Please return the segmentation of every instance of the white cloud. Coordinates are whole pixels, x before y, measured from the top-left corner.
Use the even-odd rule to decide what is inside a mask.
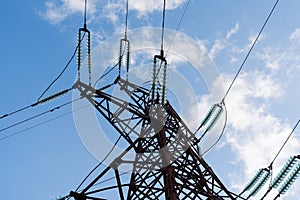
[[[67,13],[62,12],[60,8],[53,2],[47,2],[45,3],[46,9],[45,13],[42,14],[43,18],[47,20],[48,21],[53,24],[57,24],[64,20],[67,16]]]
[[[209,56],[213,59],[215,58],[216,54],[223,50],[226,46],[225,44],[225,40],[221,39],[216,39],[214,43],[212,48],[211,49],[209,53]]]
[[[283,59],[285,59],[285,53],[283,51],[279,51],[273,48],[269,47],[268,47],[264,49],[262,54],[259,54],[258,57],[264,61],[265,65],[265,66],[274,71],[275,71],[279,70],[282,65]]]
[[[226,101],[228,106],[229,117],[229,121],[235,130],[243,131],[247,131],[255,122],[257,127],[261,122],[255,119],[264,114],[268,111],[264,104],[268,102],[267,99],[271,98],[275,98],[280,96],[282,89],[279,83],[278,83],[271,78],[270,75],[266,75],[265,73],[257,71],[252,71],[254,72],[243,73],[239,76],[227,97]],[[224,77],[227,83],[232,80],[232,76],[228,77]],[[237,115],[233,113],[239,113]]]
[[[210,58],[214,59],[217,54],[229,46],[230,46],[229,40],[230,40],[232,36],[238,32],[239,28],[239,24],[237,22],[234,27],[228,31],[225,37],[226,38],[220,38],[216,39],[209,53]]]
[[[159,0],[129,0],[129,6],[128,4],[129,11],[129,15],[131,16],[135,13],[137,18],[142,18],[147,21],[148,21],[148,15],[154,12],[155,11],[162,11],[163,5],[163,1]],[[104,17],[110,20],[110,22],[114,25],[119,26],[120,23],[116,23],[118,22],[124,17],[126,1],[124,0],[116,0],[112,1],[107,1],[103,7],[102,11],[101,12],[103,13],[102,17]],[[175,0],[171,1],[167,1],[166,4],[166,10],[170,10],[175,9],[181,6],[187,0]],[[136,13],[132,12],[130,11],[136,11]]]
[[[299,90],[296,91],[294,85],[299,85],[299,68],[300,64],[299,54],[300,50],[299,45],[294,45],[300,43],[300,28],[296,28],[290,35],[288,45],[276,47],[274,45],[261,48],[257,46],[247,64],[252,64],[244,69],[233,86],[226,100],[226,104],[228,109],[228,124],[225,135],[226,139],[219,148],[229,145],[236,158],[230,163],[240,171],[229,172],[228,178],[232,181],[231,186],[240,192],[245,185],[255,174],[258,169],[264,167],[268,166],[289,134],[293,125],[292,118],[281,117],[281,110],[273,106],[280,101],[285,105],[283,109],[291,111],[289,115],[297,111],[293,108],[294,99],[300,95]],[[236,57],[246,53],[252,45],[255,37],[249,37],[247,44],[241,47],[234,44],[230,38],[236,32],[233,28],[232,31],[228,31],[226,37],[221,39],[217,39],[210,52],[213,58],[219,58],[224,52],[229,53],[229,62],[233,61],[237,61]],[[289,141],[274,164],[274,177],[278,172],[290,156],[299,154],[299,148],[300,142],[299,137],[292,137]],[[283,198],[293,199],[300,193],[299,188],[293,187]],[[224,75],[224,82],[228,84],[232,81],[233,75]],[[260,39],[261,43],[269,39],[269,35],[262,35]],[[266,199],[273,199],[277,192],[275,189]],[[268,189],[265,187],[257,197],[258,198]],[[287,93],[291,94],[294,96],[287,96]]]
[[[248,94],[256,98],[268,99],[269,98],[275,98],[281,96],[283,88],[283,85],[275,80],[274,79],[271,75],[259,72],[260,71],[253,71],[255,72],[249,74],[251,77],[251,81],[253,81],[252,87],[253,91],[252,90],[250,94]]]
[[[71,15],[78,13],[83,13],[84,9],[84,0],[48,0],[45,4],[45,10],[41,14],[42,17],[50,23],[54,24],[58,24],[62,22]],[[119,18],[123,17],[125,10],[126,1],[124,0],[103,1],[97,0],[88,0],[88,15],[97,15],[96,18],[108,18],[113,23],[119,22]],[[151,0],[153,1],[145,0],[129,0],[129,10],[132,11],[132,10],[137,12],[137,17],[143,17],[155,11],[161,11],[163,4],[161,0]],[[175,0],[171,1],[166,1],[166,9],[170,10],[178,8],[186,2],[186,0]],[[100,5],[97,9],[96,5]],[[98,8],[102,6],[101,10]]]
[[[299,28],[295,29],[295,30],[290,36],[290,40],[295,43],[298,44],[300,44],[300,28]]]
[[[131,10],[135,10],[137,11],[139,16],[143,16],[154,11],[161,11],[163,6],[163,1],[159,0],[151,0],[153,1],[145,0],[130,0],[129,2],[129,6]],[[175,0],[171,1],[166,1],[166,9],[171,10],[171,9],[175,9],[182,5],[186,0]]]
[[[227,32],[225,39],[227,40],[231,38],[234,34],[236,34],[239,29],[239,25],[237,22],[234,27],[230,30]]]
[[[254,71],[241,74],[226,99],[228,111],[228,130],[226,133],[226,140],[236,155],[236,165],[240,164],[244,167],[242,171],[244,174],[243,176],[235,174],[241,178],[235,179],[232,185],[241,191],[246,182],[251,179],[259,168],[268,167],[272,160],[287,137],[291,130],[292,125],[274,115],[271,111],[268,105],[268,99],[272,98],[276,98],[280,96],[277,92],[283,89],[279,82],[276,82],[270,75],[266,75],[264,72]],[[281,153],[274,166],[275,175],[282,166],[284,162],[289,156],[297,154],[300,141],[293,137],[289,140],[289,143]],[[228,76],[224,78],[227,83],[231,81],[232,77]]]
[[[44,3],[46,7],[45,11],[40,13],[41,16],[47,21],[52,24],[58,24],[65,20],[67,17],[73,14],[79,13],[83,13],[84,11],[84,1],[80,0],[61,0],[58,2],[54,0],[51,0]],[[91,0],[92,1],[88,1],[88,6],[87,8],[90,15],[92,15],[95,13],[96,9],[95,1]]]
[[[281,76],[285,74],[291,77],[286,78],[286,82],[291,81],[293,76],[294,77],[300,74],[294,71],[300,69],[300,59],[299,57],[300,49],[298,44],[300,44],[300,28],[296,28],[291,34],[289,38],[290,40],[287,46],[281,47],[268,46],[264,48],[260,52],[256,53],[258,59],[263,61],[265,66],[269,69],[274,73],[278,73]]]
[[[82,12],[84,7],[84,1],[80,0],[62,0],[62,2],[64,6],[65,7],[72,12]]]
[[[112,23],[114,23],[118,22],[120,13],[125,13],[125,7],[124,9],[125,4],[124,3],[116,2],[109,2],[104,6],[103,10],[104,16],[109,19]]]

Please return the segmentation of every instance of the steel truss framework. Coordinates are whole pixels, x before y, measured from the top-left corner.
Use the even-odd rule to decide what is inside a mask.
[[[169,200],[190,199],[208,199],[212,200],[231,199],[244,199],[229,191],[228,191],[210,167],[199,154],[199,149],[197,140],[194,135],[188,128],[173,108],[168,102],[161,107],[158,103],[158,99],[154,100],[150,98],[151,91],[145,88],[139,87],[118,77],[114,83],[115,87],[119,87],[128,96],[127,100],[115,97],[106,93],[101,89],[97,90],[79,81],[73,86],[80,91],[81,96],[87,99],[97,110],[128,143],[129,145],[126,150],[122,153],[80,192],[71,192],[70,196],[77,200],[96,199],[104,199],[102,193],[109,191],[114,191],[115,199],[127,200],[136,199],[165,199]],[[104,187],[96,186],[109,172],[114,174],[114,184]],[[132,172],[126,181],[122,176],[119,169],[120,165],[132,165]],[[131,160],[126,158],[126,154],[131,151],[135,152],[135,158]]]

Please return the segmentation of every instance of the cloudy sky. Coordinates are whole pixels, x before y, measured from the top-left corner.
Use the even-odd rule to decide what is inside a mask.
[[[295,0],[279,2],[272,16],[225,101],[228,112],[228,120],[224,135],[219,143],[205,158],[226,186],[234,192],[239,193],[259,168],[268,167],[299,118],[299,110],[300,92],[299,88],[300,72],[300,15],[298,10],[300,2]],[[70,190],[74,190],[84,177],[98,162],[85,148],[78,135],[73,118],[71,105],[66,105],[55,111],[7,129],[11,125],[55,107],[71,100],[73,96],[69,94],[46,104],[25,110],[0,120],[0,156],[1,160],[0,183],[3,199],[53,199],[67,194]],[[46,87],[60,72],[72,55],[77,43],[77,30],[82,27],[84,0],[17,1],[5,1],[0,8],[0,14],[2,19],[1,44],[1,101],[0,116],[6,114],[35,102]],[[224,88],[228,87],[275,2],[274,0],[252,1],[215,0],[207,1],[190,0],[189,5],[179,27],[179,23],[188,1],[184,0],[167,0],[166,28],[179,31],[201,47],[219,71]],[[93,48],[100,48],[99,43],[110,40],[113,35],[121,36],[124,30],[124,21],[125,1],[121,0],[104,1],[96,0],[88,0],[88,26],[92,33]],[[129,30],[147,27],[161,27],[162,0],[129,0],[129,17],[128,26]],[[274,163],[273,170],[275,176],[290,156],[299,155],[300,139],[300,127],[294,133]],[[199,117],[203,116],[211,104],[210,93],[200,91],[197,95],[197,101],[186,107],[188,114],[195,114],[195,119],[188,119],[195,125]],[[63,75],[45,95],[48,96],[64,89],[70,88],[76,79],[76,63],[74,60]],[[300,190],[297,186],[299,179],[281,199],[299,199]],[[186,42],[175,49],[179,52],[186,51]],[[266,199],[273,199],[278,191],[274,190]],[[192,113],[195,105],[200,109],[199,113]],[[176,62],[174,55],[170,55],[170,59]],[[258,197],[266,191],[264,187]]]

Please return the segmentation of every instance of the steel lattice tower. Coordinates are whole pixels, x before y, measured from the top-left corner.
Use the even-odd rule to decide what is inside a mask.
[[[102,89],[98,90],[82,82],[78,81],[74,87],[79,90],[82,97],[86,98],[111,125],[128,143],[128,148],[121,154],[94,179],[89,185],[79,192],[71,192],[70,196],[76,200],[95,199],[101,199],[101,193],[109,191],[115,191],[116,198],[122,199],[165,199],[169,200],[182,199],[244,199],[227,190],[211,168],[199,154],[198,142],[195,136],[188,128],[167,100],[165,104],[159,104],[159,93],[156,99],[151,98],[152,90],[140,87],[118,77],[114,82],[115,86],[119,88],[131,99],[126,101],[106,93]],[[101,187],[97,185],[109,171],[114,173],[114,184],[106,187]],[[132,172],[128,181],[120,176],[119,167],[124,164],[132,165]],[[131,160],[126,160],[126,155],[130,150],[136,153],[135,159]],[[113,106],[118,109],[112,109]]]

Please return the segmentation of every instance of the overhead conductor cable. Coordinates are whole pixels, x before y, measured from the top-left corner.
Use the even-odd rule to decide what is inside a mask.
[[[222,109],[219,110],[217,116],[216,114],[214,118],[213,115],[214,114],[215,114],[216,105],[223,105],[221,106],[225,108],[225,100],[228,94],[237,78],[245,64],[248,59],[249,56],[257,42],[261,35],[270,18],[274,11],[279,1],[280,0],[277,0],[271,10],[264,23],[254,41],[245,57],[236,74],[230,85],[227,90],[223,98],[219,104],[217,104],[213,105],[212,109],[210,110],[204,119],[200,124],[198,128],[196,129],[195,134],[205,125],[209,122],[210,119],[214,119],[210,121],[210,123],[202,135],[200,139],[197,140],[199,141],[204,137],[206,133],[212,129],[212,128],[216,123],[216,122],[219,118],[222,112]],[[221,135],[222,136],[226,125],[226,121],[222,132]],[[220,139],[219,137],[218,141]]]
[[[279,1],[280,0],[277,0],[271,10],[264,23],[255,39],[248,52],[242,63],[229,87],[226,92],[224,96],[222,101],[225,101],[225,97],[226,98],[234,83],[241,71],[244,66],[244,65],[248,59],[249,56],[257,42],[261,35],[270,18],[274,11]]]

